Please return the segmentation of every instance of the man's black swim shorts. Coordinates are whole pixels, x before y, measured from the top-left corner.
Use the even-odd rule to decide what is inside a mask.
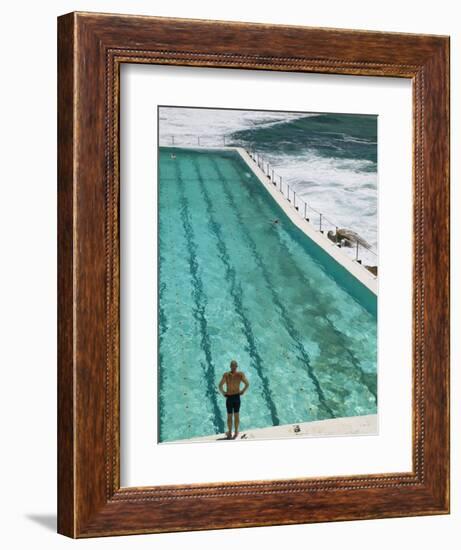
[[[238,394],[233,394],[235,395],[231,395],[227,396],[226,401],[226,405],[227,413],[230,414],[235,413],[239,413],[240,405],[240,395]]]

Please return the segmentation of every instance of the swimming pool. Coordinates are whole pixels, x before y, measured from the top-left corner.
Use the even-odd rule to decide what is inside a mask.
[[[377,385],[376,366],[377,344],[376,297],[336,263],[318,252],[318,247],[291,222],[235,151],[172,149],[162,147],[159,151],[159,185],[158,388],[159,441],[171,441],[225,432],[225,399],[219,394],[217,386],[231,359],[236,359],[250,382],[250,390],[242,397],[241,430],[325,419],[377,413]]]

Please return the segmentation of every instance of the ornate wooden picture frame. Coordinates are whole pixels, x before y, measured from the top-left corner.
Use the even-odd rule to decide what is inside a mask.
[[[72,13],[58,18],[58,107],[58,263],[59,267],[58,390],[58,532],[71,537],[84,537],[422,515],[449,513],[449,37],[190,20],[83,13]],[[413,471],[378,475],[143,487],[120,487],[119,350],[119,85],[121,63],[133,63],[376,76],[406,77],[412,80],[414,117],[413,180],[414,184],[413,305]]]

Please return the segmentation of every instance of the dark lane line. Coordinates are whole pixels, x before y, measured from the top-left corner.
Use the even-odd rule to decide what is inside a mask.
[[[246,230],[242,232],[245,240],[252,253],[257,264],[260,268],[267,285],[272,295],[273,300],[280,312],[285,328],[292,339],[300,355],[299,359],[305,367],[308,375],[312,382],[317,394],[318,400],[327,417],[334,418],[335,414],[326,401],[325,395],[318,379],[310,362],[310,358],[301,341],[299,334],[293,324],[285,307],[273,285],[271,279],[269,272],[262,258],[257,249],[256,244],[250,235],[250,231],[246,224],[244,219],[241,214],[230,191],[229,184],[226,177],[221,170],[215,159],[211,158],[212,162],[222,186],[223,192],[238,220],[241,227],[246,227]]]
[[[280,245],[285,249],[286,253],[291,259],[294,267],[303,281],[304,287],[310,291],[311,298],[315,301],[319,317],[322,317],[329,326],[331,331],[338,337],[338,343],[343,350],[349,357],[353,368],[361,384],[367,388],[371,395],[373,395],[375,402],[377,402],[377,389],[375,384],[371,384],[368,379],[367,374],[362,368],[359,361],[352,350],[347,345],[347,341],[343,332],[339,330],[335,324],[328,316],[322,315],[318,295],[314,290],[309,279],[305,277],[305,273],[300,268],[296,262],[292,253],[285,245],[280,238],[279,233],[277,235]],[[262,197],[249,186],[247,188],[251,197],[264,207],[266,205],[262,199]],[[233,167],[237,175],[238,171]]]
[[[213,411],[213,423],[215,427],[216,433],[223,433],[225,429],[224,423],[220,408],[217,401],[217,393],[215,381],[215,369],[211,352],[211,346],[209,336],[209,331],[206,316],[206,297],[204,293],[202,280],[199,273],[199,267],[197,257],[197,246],[195,242],[195,236],[191,221],[188,203],[185,194],[185,186],[180,167],[180,162],[175,162],[180,197],[180,206],[181,218],[187,244],[188,261],[192,282],[192,291],[195,307],[193,313],[199,327],[201,339],[201,347],[205,355],[205,363],[201,363],[205,376],[207,387],[207,395],[210,399]]]
[[[166,287],[165,283],[159,283],[158,302],[158,366],[157,368],[159,392],[158,409],[158,426],[159,440],[163,442],[163,428],[161,420],[164,418],[165,404],[162,389],[164,387],[165,381],[164,369],[162,368],[163,360],[162,346],[168,326],[167,318],[165,313],[165,309],[162,305],[163,296]],[[162,256],[160,253],[158,261],[162,262]]]
[[[161,267],[164,263],[164,257],[161,252],[163,248],[162,243],[161,217],[158,216],[159,223],[158,234],[158,264],[159,268],[158,287],[158,326],[157,330],[158,342],[158,352],[157,371],[159,392],[158,393],[158,435],[160,443],[164,438],[164,431],[162,421],[164,417],[165,403],[162,389],[165,383],[165,373],[162,367],[163,361],[162,344],[164,340],[165,334],[168,328],[168,323],[165,309],[162,305],[166,287],[165,282],[162,282]],[[163,181],[160,173],[160,179]],[[158,208],[160,212],[160,204]]]
[[[197,158],[194,156],[193,163],[196,172],[203,198],[206,205],[209,220],[208,223],[210,230],[215,237],[220,259],[224,265],[225,269],[225,276],[230,288],[230,293],[233,299],[234,309],[242,324],[242,333],[246,339],[251,361],[262,383],[264,400],[270,412],[273,425],[275,426],[280,424],[280,420],[271,393],[268,380],[263,371],[263,361],[258,351],[256,341],[251,324],[245,313],[243,304],[241,283],[237,279],[235,268],[231,264],[230,257],[224,239],[221,225],[216,221],[214,205],[207,190],[202,176]]]

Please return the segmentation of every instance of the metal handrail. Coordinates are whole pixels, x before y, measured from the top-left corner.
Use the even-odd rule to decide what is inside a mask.
[[[276,173],[274,169],[260,153],[254,150],[245,150],[251,158],[276,187],[278,178],[278,188],[282,195],[287,199],[306,221],[315,225],[310,216],[308,210],[315,213],[318,217],[318,231],[324,234],[328,225],[335,229],[335,234],[338,232],[339,226],[324,215],[323,213],[309,205],[303,198],[296,195],[296,191],[287,183],[285,184],[286,194],[284,191],[283,181],[282,176]],[[355,261],[362,263],[363,259],[360,259],[360,250],[363,249],[370,253],[377,258],[378,254],[370,247],[365,246],[356,240],[355,245],[356,252],[355,255]],[[303,206],[303,214],[299,211],[300,206]],[[341,243],[337,243],[337,247],[342,247]]]
[[[183,138],[186,138],[187,145],[196,144],[200,146],[202,145],[202,143],[208,139],[215,139],[219,137],[214,134],[202,134],[198,135],[194,134],[181,134],[180,136],[173,134],[169,134],[164,137],[169,138],[171,143],[170,144],[174,146],[178,145],[181,143],[185,144]],[[221,136],[223,146],[227,145],[226,144],[227,135]],[[181,140],[178,142],[178,138]],[[191,138],[188,141],[187,138]]]

